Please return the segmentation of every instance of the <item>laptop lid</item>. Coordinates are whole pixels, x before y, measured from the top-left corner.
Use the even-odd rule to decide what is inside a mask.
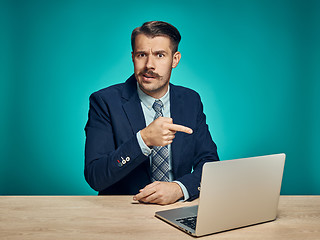
[[[285,158],[285,153],[265,156],[206,163],[203,167],[199,204],[198,208],[189,209],[188,207],[157,212],[156,216],[180,228],[184,226],[175,220],[183,216],[185,217],[190,210],[197,210],[197,215],[196,230],[192,231],[188,228],[184,228],[183,230],[194,236],[200,236],[246,226],[274,220],[276,218]],[[190,216],[196,214],[190,212]]]

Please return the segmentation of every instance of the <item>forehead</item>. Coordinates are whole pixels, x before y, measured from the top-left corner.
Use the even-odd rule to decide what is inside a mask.
[[[156,51],[160,50],[169,51],[171,46],[171,41],[169,37],[163,36],[149,37],[143,34],[140,34],[136,37],[135,42],[135,47],[134,51],[147,51],[149,50]]]

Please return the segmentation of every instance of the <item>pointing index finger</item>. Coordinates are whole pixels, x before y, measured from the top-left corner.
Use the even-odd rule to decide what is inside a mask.
[[[194,133],[192,132],[194,131],[190,128],[186,127],[182,125],[174,124],[170,124],[169,127],[169,129],[175,131],[184,132],[190,134]]]

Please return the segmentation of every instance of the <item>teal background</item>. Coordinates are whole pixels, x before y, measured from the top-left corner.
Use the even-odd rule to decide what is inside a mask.
[[[107,86],[124,81],[132,74],[130,35],[134,28],[149,20],[162,20],[170,22],[180,30],[182,39],[179,49],[182,54],[181,62],[173,72],[172,83],[189,87],[199,92],[202,98],[209,128],[216,143],[221,160],[285,152],[287,157],[281,194],[320,194],[320,149],[320,110],[320,72],[319,68],[320,58],[320,1],[279,0],[245,1],[232,0],[202,1],[73,1],[69,0],[43,1],[0,1],[0,107],[1,111],[0,126],[0,194],[90,195],[95,193],[86,183],[83,176],[85,135],[84,128],[87,119],[88,99],[91,93]]]

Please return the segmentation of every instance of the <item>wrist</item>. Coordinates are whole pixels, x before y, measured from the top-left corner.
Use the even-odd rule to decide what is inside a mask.
[[[182,191],[182,197],[183,198],[179,199],[185,201],[189,199],[189,195],[188,191],[185,186],[185,185],[181,183],[182,182],[176,180],[176,181],[173,182],[176,183],[180,186],[180,187]]]
[[[152,150],[153,149],[151,149],[146,145],[141,136],[141,131],[139,131],[138,133],[137,131],[136,137],[140,148],[142,152],[145,156],[149,156],[151,154]]]
[[[184,197],[184,196],[181,186],[176,182],[172,182],[175,183],[177,187],[176,188],[176,192],[177,200],[178,200]]]
[[[145,128],[141,130],[140,133],[141,137],[145,144],[149,147],[151,146],[148,140],[146,133],[145,134],[146,129]]]

